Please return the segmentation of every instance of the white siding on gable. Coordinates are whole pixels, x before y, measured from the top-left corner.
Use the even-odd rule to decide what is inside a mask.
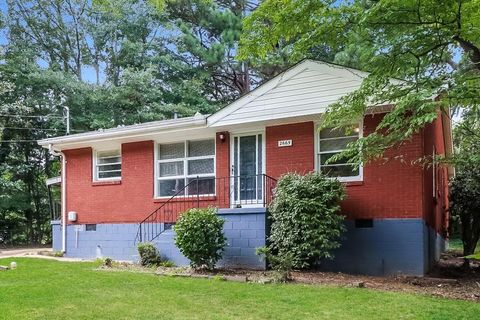
[[[243,104],[241,99],[226,108],[232,108],[229,112],[212,121],[211,126],[217,126],[237,124],[259,121],[271,120],[324,113],[327,107],[343,96],[359,88],[362,81],[362,75],[353,73],[346,73],[345,69],[311,61],[307,61],[290,70],[294,74],[285,79],[281,77],[288,77],[287,73],[271,80],[263,86],[270,85],[268,89],[257,93],[255,89]],[[295,68],[301,68],[295,72]]]

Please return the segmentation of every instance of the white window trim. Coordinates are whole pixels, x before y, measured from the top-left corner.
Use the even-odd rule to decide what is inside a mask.
[[[216,178],[216,137],[205,137],[203,138],[193,139],[189,139],[180,141],[156,142],[154,149],[154,166],[155,164],[154,173],[154,199],[168,199],[173,196],[160,196],[158,182],[164,180],[181,179],[185,179],[185,186],[188,179],[195,178]],[[206,140],[214,140],[214,154],[207,156],[188,157],[188,142],[203,141]],[[214,164],[213,165],[214,169],[213,173],[202,174],[188,175],[188,161],[192,160],[213,159]],[[176,158],[160,160],[159,158],[160,144],[176,144],[179,143],[184,143],[184,158]],[[184,170],[184,175],[171,176],[165,177],[160,177],[159,167],[160,163],[176,162],[174,161],[183,162]],[[216,196],[216,179],[215,182],[215,193],[211,194],[201,194],[202,197]],[[180,197],[187,197],[190,195],[183,195]]]
[[[119,149],[99,150],[93,149],[93,155],[92,159],[93,163],[93,168],[92,172],[93,176],[92,179],[94,182],[111,181],[119,181],[123,178],[121,177],[122,173],[123,162],[122,151],[120,147]],[[102,164],[98,164],[98,153],[101,152],[108,152],[110,151],[120,151],[120,156],[121,160],[120,163]],[[122,169],[118,170],[112,170],[112,172],[120,172],[120,177],[101,178],[98,176],[99,172],[98,171],[98,166],[111,165],[113,164],[120,164]]]
[[[329,153],[340,152],[344,150],[331,150],[327,152],[320,152],[320,136],[319,138],[320,123],[316,123],[314,127],[314,141],[315,145],[314,149],[314,157],[315,171],[320,172],[319,158],[319,154],[324,153]],[[359,167],[359,173],[357,176],[341,177],[331,177],[332,179],[336,179],[342,182],[363,182],[363,163]],[[358,138],[363,138],[363,119],[359,123],[359,129]],[[350,136],[346,136],[341,138],[357,137],[355,134]],[[339,138],[327,138],[322,140],[338,139]]]

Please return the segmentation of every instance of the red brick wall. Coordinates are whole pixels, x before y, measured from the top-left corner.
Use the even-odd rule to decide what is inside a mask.
[[[216,190],[217,198],[218,203],[222,204],[227,208],[230,204],[230,180],[226,177],[230,177],[230,136],[228,132],[221,132],[216,134],[216,177],[221,178],[217,180]]]
[[[153,202],[153,154],[154,146],[152,141],[122,144],[122,180],[113,184],[92,181],[92,150],[87,148],[65,151],[67,162],[67,211],[75,211],[78,215],[78,223],[138,222],[159,205]]]
[[[166,200],[160,199],[154,199],[154,141],[150,141],[122,144],[122,181],[106,182],[93,182],[92,175],[93,166],[92,159],[92,150],[88,148],[78,149],[65,151],[67,162],[67,211],[77,211],[79,224],[92,223],[116,223],[139,222],[161,205]],[[216,152],[217,156],[216,165],[217,177],[229,177],[230,159],[229,137],[228,133],[224,133],[224,142],[218,133],[216,139]],[[217,181],[217,198],[205,197],[200,200],[206,205],[217,203],[229,206],[229,179]],[[166,208],[167,211],[178,210],[183,211],[196,205],[196,199],[185,201],[170,208]]]
[[[410,163],[422,155],[422,140],[420,135],[415,135],[411,141],[407,142],[398,149],[389,151],[384,155],[390,161],[379,161],[365,165],[363,174],[364,178],[362,183],[349,183],[347,187],[348,198],[344,202],[342,206],[344,212],[348,218],[415,218],[422,217],[422,167]],[[314,170],[314,125],[312,121],[307,123],[292,124],[270,127],[266,128],[266,144],[267,174],[277,178],[283,174],[289,172],[305,173]],[[364,134],[368,134],[373,131],[383,115],[367,116],[364,120]],[[293,147],[277,147],[277,140],[292,139]],[[400,158],[395,158],[400,155],[404,155]]]
[[[448,172],[446,166],[435,166],[435,198],[434,195],[433,167],[429,166],[425,168],[424,173],[424,218],[429,226],[444,236],[447,236],[448,222],[448,216],[447,212],[449,199],[448,198]],[[445,144],[444,137],[443,118],[447,116],[439,112],[439,116],[434,122],[430,124],[424,129],[423,140],[424,148],[426,156],[431,156],[434,150],[437,155],[445,155]]]
[[[347,186],[347,197],[342,207],[348,218],[422,218],[422,199],[423,193],[422,178],[423,170],[421,166],[412,163],[422,156],[422,140],[420,134],[416,134],[408,141],[404,143],[400,147],[387,151],[384,155],[384,159],[366,164],[363,169],[363,180],[362,184]],[[371,133],[384,115],[371,115],[364,118],[364,135]]]
[[[438,153],[443,152],[441,121],[437,121],[397,149],[386,151],[385,159],[364,165],[363,182],[347,184],[348,197],[342,204],[343,211],[349,219],[362,218],[424,218],[439,231],[445,229],[446,188],[446,171],[439,180],[438,193],[442,203],[436,205],[432,201],[431,177],[431,172],[412,162],[424,154],[431,154],[431,149],[426,148],[434,142]],[[154,164],[154,141],[122,144],[122,181],[115,184],[92,183],[92,150],[88,148],[65,151],[67,162],[67,211],[76,211],[78,215],[78,223],[93,223],[138,222],[159,206],[163,200],[155,200],[153,176]],[[314,135],[316,134],[313,121],[312,122],[266,127],[266,174],[276,178],[287,172],[305,173],[314,170]],[[217,177],[228,177],[230,173],[230,139],[228,133],[224,133],[224,142],[220,137],[220,133],[216,133],[216,167]],[[225,184],[217,183],[217,202],[228,204],[229,185],[227,180]],[[375,115],[364,118],[364,134],[372,132],[383,115]],[[291,139],[294,144],[290,147],[278,147],[277,141]]]
[[[277,179],[283,174],[289,172],[296,172],[302,174],[312,171],[314,168],[314,122],[305,122],[303,123],[291,124],[268,127],[266,129],[266,174]],[[278,141],[292,139],[292,147],[278,147]]]

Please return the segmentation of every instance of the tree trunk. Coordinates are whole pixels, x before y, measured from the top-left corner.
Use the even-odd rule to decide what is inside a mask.
[[[461,218],[462,234],[463,252],[464,260],[463,267],[467,270],[470,266],[470,261],[466,257],[475,253],[476,246],[480,236],[480,229],[479,222],[475,214],[464,213]]]

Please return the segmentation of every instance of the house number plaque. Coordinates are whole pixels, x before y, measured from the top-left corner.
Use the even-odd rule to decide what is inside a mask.
[[[287,140],[279,140],[278,143],[278,147],[289,147],[293,145],[291,144],[293,144],[291,139]]]

